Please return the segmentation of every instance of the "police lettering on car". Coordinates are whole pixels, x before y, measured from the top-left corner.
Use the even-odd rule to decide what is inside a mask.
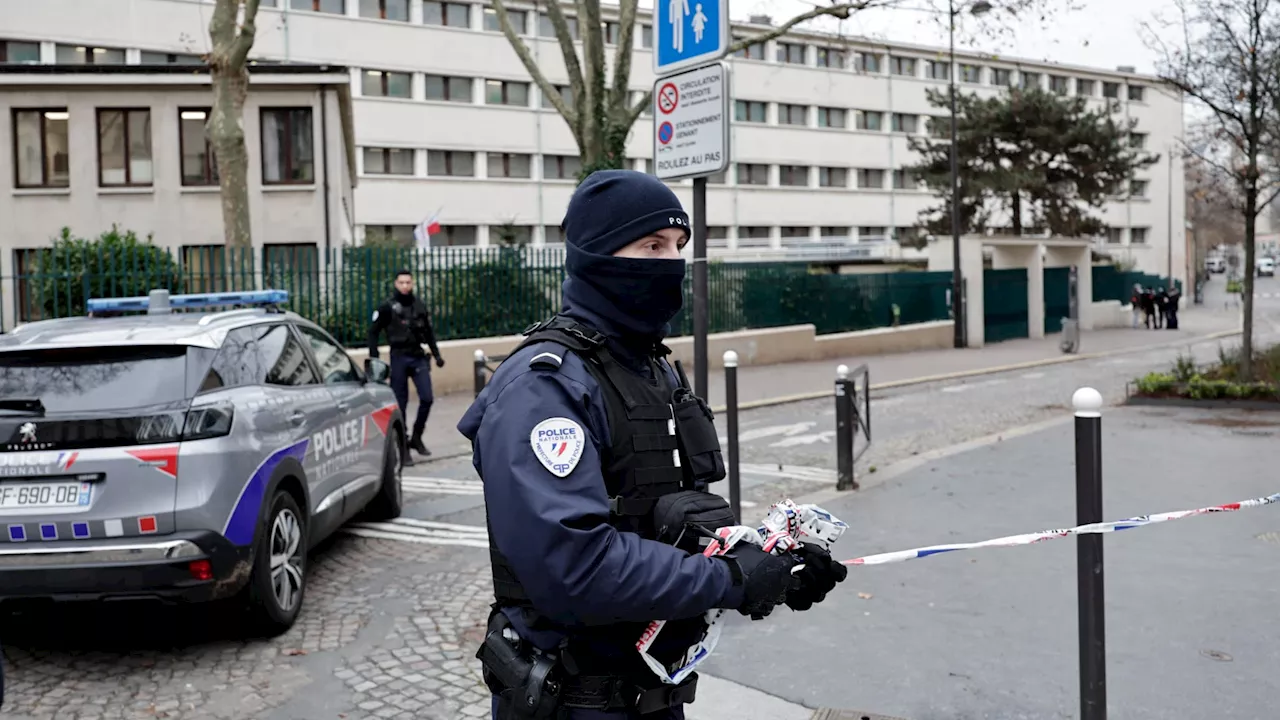
[[[818,549],[772,556],[745,542],[723,557],[704,557],[699,551],[700,534],[737,523],[726,501],[707,488],[726,474],[710,409],[665,360],[669,322],[682,307],[685,264],[679,252],[688,239],[689,219],[672,191],[654,177],[634,171],[610,170],[592,173],[573,194],[562,227],[567,240],[562,312],[526,330],[526,340],[500,365],[457,427],[473,443],[473,463],[484,484],[495,598],[486,638],[478,651],[496,719],[533,718],[679,720],[696,693],[697,673],[677,683],[658,675],[636,649],[651,620],[668,621],[646,653],[672,673],[707,629],[706,612],[731,608],[759,620],[783,602],[794,609],[808,609],[843,579],[847,570]]]
[[[406,408],[409,399],[408,382],[412,379],[418,395],[418,409],[407,446],[425,457],[431,454],[422,441],[422,436],[433,402],[430,363],[421,346],[427,344],[438,368],[446,363],[441,355],[425,304],[413,294],[413,275],[406,269],[398,272],[395,277],[393,294],[378,307],[372,315],[367,344],[370,358],[379,358],[378,342],[383,330],[387,333],[390,350],[391,370],[390,382],[402,414],[408,416]],[[406,451],[405,464],[410,466],[413,462]]]

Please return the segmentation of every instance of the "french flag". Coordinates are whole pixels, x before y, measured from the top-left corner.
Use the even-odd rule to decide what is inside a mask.
[[[438,211],[416,226],[414,230],[414,237],[416,242],[416,246],[421,249],[430,249],[430,236],[440,232],[441,227],[437,219],[440,211]]]

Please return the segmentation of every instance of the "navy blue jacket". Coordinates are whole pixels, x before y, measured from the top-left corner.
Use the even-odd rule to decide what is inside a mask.
[[[459,423],[458,430],[473,442],[473,464],[482,477],[492,540],[513,567],[526,593],[540,612],[563,627],[694,617],[712,608],[736,608],[742,600],[741,588],[735,588],[726,562],[688,554],[672,546],[615,529],[608,524],[609,512],[600,454],[611,445],[606,406],[602,392],[580,357],[552,343],[535,343],[506,360]],[[562,479],[548,471],[535,456],[530,439],[531,430],[542,420],[564,417],[583,427],[588,437],[579,463]],[[529,359],[543,352],[552,352],[564,359],[558,370],[529,367]],[[556,640],[548,638],[535,644],[548,646]],[[508,613],[515,623],[517,613]]]

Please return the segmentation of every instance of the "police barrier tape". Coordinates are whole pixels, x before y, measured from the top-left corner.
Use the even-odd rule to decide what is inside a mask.
[[[1135,517],[1122,520],[1087,524],[1070,528],[1007,536],[978,542],[937,545],[899,551],[875,554],[842,561],[846,565],[872,565],[894,563],[949,552],[989,547],[1006,547],[1027,545],[1075,535],[1109,533],[1189,517],[1216,513],[1231,512],[1258,507],[1280,502],[1280,492],[1269,496],[1232,503],[1189,510],[1174,511]]]
[[[788,499],[773,503],[759,527],[737,526],[722,527],[714,531],[714,536],[701,554],[708,557],[724,555],[741,542],[749,542],[759,547],[765,552],[779,554],[796,548],[802,543],[817,544],[828,550],[848,529],[848,525],[816,505],[798,505]],[[645,663],[664,684],[679,685],[712,653],[719,639],[725,610],[716,609],[707,612],[704,617],[707,626],[701,638],[688,648],[674,671],[668,671],[664,664],[649,652],[666,621],[651,621],[635,645]],[[792,569],[793,574],[804,566],[800,565]]]

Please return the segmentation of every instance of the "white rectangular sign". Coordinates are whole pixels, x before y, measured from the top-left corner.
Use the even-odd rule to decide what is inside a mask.
[[[731,107],[730,76],[726,63],[718,62],[656,80],[654,87],[654,174],[664,180],[706,176],[724,171],[729,166],[729,115]]]

